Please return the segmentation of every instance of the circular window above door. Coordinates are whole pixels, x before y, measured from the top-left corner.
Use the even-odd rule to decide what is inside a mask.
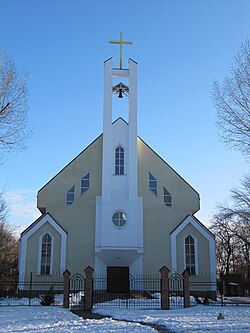
[[[127,221],[127,217],[125,213],[121,211],[117,211],[117,212],[113,214],[112,221],[115,226],[119,228],[120,228],[124,227]]]

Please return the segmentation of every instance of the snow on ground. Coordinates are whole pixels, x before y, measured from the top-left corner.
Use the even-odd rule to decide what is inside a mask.
[[[242,332],[246,333],[250,333],[250,307],[228,306],[221,307],[219,306],[208,306],[200,305],[185,309],[163,310],[116,309],[109,309],[99,308],[93,311],[104,315],[108,315],[118,319],[129,320],[137,322],[145,322],[164,326],[173,332],[180,333],[198,332],[221,333],[238,333]],[[223,313],[225,320],[218,320],[217,317],[219,313]]]
[[[107,318],[100,320],[84,320],[73,314],[69,310],[53,306],[47,307],[35,306],[31,307],[25,306],[20,306],[12,307],[0,307],[0,333],[33,333],[37,332],[42,333],[66,333],[70,332],[79,333],[105,333],[109,332],[140,333],[155,333],[156,331],[150,328],[141,325],[137,323],[130,323],[119,321],[117,321]]]
[[[54,306],[47,307],[37,306],[6,306],[0,307],[0,333],[43,333],[47,332],[56,333],[66,333],[70,332],[79,333],[105,333],[109,332],[138,333],[157,333],[151,328],[137,323],[140,322],[165,326],[170,332],[183,333],[202,333],[206,332],[213,333],[250,333],[250,307],[230,306],[221,307],[219,306],[208,306],[200,305],[191,308],[170,310],[169,311],[157,310],[128,309],[108,308],[98,308],[93,311],[106,315],[111,316],[115,319],[106,318],[99,320],[85,320],[73,314],[69,310]],[[225,320],[220,320],[216,319],[219,313],[223,313]],[[134,323],[113,320],[116,319],[134,321]]]

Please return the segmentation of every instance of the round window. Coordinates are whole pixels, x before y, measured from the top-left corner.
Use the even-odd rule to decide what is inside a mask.
[[[112,220],[113,224],[117,227],[123,227],[126,223],[127,218],[124,212],[119,211],[117,212],[113,215]]]

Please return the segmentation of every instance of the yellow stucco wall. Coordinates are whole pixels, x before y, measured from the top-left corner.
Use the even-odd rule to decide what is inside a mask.
[[[102,158],[102,136],[100,136],[38,192],[38,207],[46,207],[46,211],[50,213],[53,218],[68,232],[67,247],[67,255],[66,266],[69,271],[73,273],[80,272],[89,265],[94,266],[95,223],[96,196],[101,196]],[[81,178],[90,172],[90,188],[81,196]],[[75,185],[75,202],[71,205],[66,205],[66,192]]]
[[[171,269],[171,257],[170,232],[188,215],[199,209],[199,194],[189,185],[165,162],[138,137],[138,188],[139,196],[143,196],[144,238],[144,253],[143,260],[144,274],[152,274],[152,272],[157,272],[164,264]],[[157,179],[158,185],[158,194],[156,195],[149,189],[148,182],[149,171]],[[164,204],[163,187],[172,194],[173,204],[171,208]]]
[[[94,268],[95,258],[95,225],[96,197],[101,195],[102,185],[102,136],[100,136],[60,172],[38,192],[38,207],[46,210],[68,234],[66,267],[71,273],[82,272],[89,264]],[[148,146],[138,137],[138,196],[143,198],[143,230],[144,236],[143,274],[155,274],[164,264],[171,269],[171,251],[170,234],[186,217],[199,209],[199,194],[179,175]],[[37,271],[38,245],[38,237],[46,228],[45,224],[41,229],[28,239],[29,260],[26,266],[26,271]],[[199,248],[199,258],[207,256],[209,250],[207,240],[198,234],[196,230],[192,230],[192,234],[197,235],[198,243],[204,245]],[[185,228],[177,238],[178,246],[178,263],[181,272],[182,270],[181,264],[183,261],[183,242],[181,238],[187,231]],[[82,196],[80,192],[80,179],[90,172],[90,188]],[[149,189],[148,182],[149,171],[157,179],[158,185],[158,194],[156,195]],[[75,185],[75,201],[73,205],[66,205],[66,192]],[[163,186],[171,193],[173,200],[173,207],[167,207],[164,203]],[[54,255],[58,256],[59,246],[54,248]],[[56,239],[61,236],[55,231],[51,230]],[[201,261],[198,268],[203,269]],[[59,265],[56,258],[54,264]]]

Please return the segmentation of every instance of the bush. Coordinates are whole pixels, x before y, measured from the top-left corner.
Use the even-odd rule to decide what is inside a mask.
[[[202,304],[202,301],[198,298],[200,297],[196,296],[194,297],[197,304]]]
[[[45,306],[49,306],[55,302],[55,296],[53,287],[51,287],[46,293],[40,296],[41,302],[40,300],[41,305]]]

